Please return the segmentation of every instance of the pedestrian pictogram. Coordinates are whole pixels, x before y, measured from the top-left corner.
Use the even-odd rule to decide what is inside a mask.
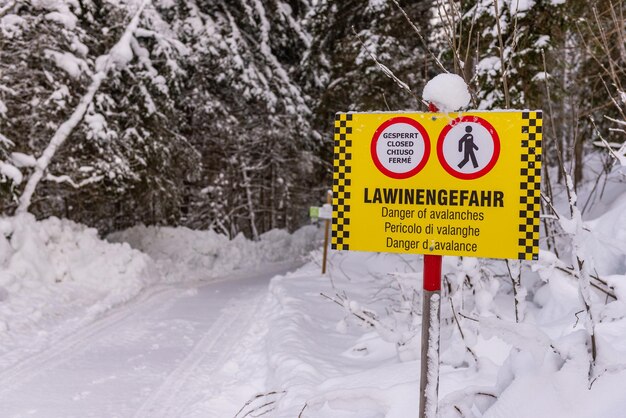
[[[439,136],[437,147],[438,157],[442,166],[448,173],[457,178],[467,180],[476,179],[485,175],[496,165],[500,152],[500,141],[496,131],[488,121],[476,116],[464,116],[454,120],[444,128]]]
[[[466,134],[460,139],[459,144],[459,152],[463,152],[464,156],[462,161],[458,165],[459,168],[463,168],[471,158],[473,168],[478,168],[478,163],[474,151],[479,149],[474,142],[473,135],[471,134],[472,130],[472,126],[465,126]]]
[[[427,161],[430,153],[430,141],[427,133],[423,126],[416,121],[406,117],[394,117],[379,126],[374,135],[371,144],[371,152],[372,160],[380,172],[389,177],[396,179],[404,179],[414,176],[423,168]]]

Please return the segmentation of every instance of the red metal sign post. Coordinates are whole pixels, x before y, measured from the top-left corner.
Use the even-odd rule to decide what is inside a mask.
[[[421,354],[420,397],[420,418],[435,418],[437,411],[439,376],[440,300],[442,256],[436,255],[424,255],[423,284],[423,296]]]
[[[439,352],[440,330],[440,304],[442,256],[438,255],[424,255],[423,280],[423,297],[421,353],[420,396],[420,418],[435,418],[437,413],[439,376]],[[431,103],[428,108],[432,112],[438,112],[437,108]]]

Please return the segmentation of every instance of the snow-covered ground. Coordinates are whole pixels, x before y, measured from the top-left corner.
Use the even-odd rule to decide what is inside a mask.
[[[292,262],[250,272],[240,272],[229,275],[228,279],[207,284],[198,282],[173,285],[157,285],[135,300],[73,333],[44,350],[0,371],[0,401],[3,417],[171,417],[208,417],[219,418],[232,415],[236,405],[240,405],[263,388],[263,378],[267,372],[263,366],[262,338],[267,327],[265,303],[269,278],[296,266]]]
[[[147,416],[222,416],[218,407],[226,399],[229,388],[233,399],[227,406],[238,407],[263,386],[250,381],[250,372],[240,381],[229,376],[240,361],[252,358],[252,349],[259,346],[268,315],[265,303],[270,277],[300,266],[311,249],[319,247],[322,231],[313,225],[291,234],[281,231],[269,231],[257,243],[240,236],[230,240],[213,232],[139,226],[102,240],[94,230],[72,222],[53,218],[37,222],[30,214],[15,217],[0,219],[0,381],[0,416],[82,417]],[[255,361],[247,367],[258,371],[261,363]],[[260,368],[262,378],[267,373]],[[131,248],[129,243],[144,251]]]
[[[320,229],[310,225],[292,235],[274,230],[255,243],[238,236],[233,241],[212,232],[172,228],[137,227],[101,240],[95,231],[65,220],[36,221],[28,215],[0,220],[0,401],[2,417],[164,417],[393,418],[418,416],[422,265],[420,256],[330,251],[328,274],[320,275]],[[590,370],[590,346],[579,288],[569,265],[552,252],[542,251],[539,262],[521,264],[521,285],[516,300],[508,271],[517,271],[517,262],[444,257],[442,300],[439,417],[539,417],[570,418],[623,417],[626,403],[622,388],[626,381],[626,197],[619,184],[606,192],[602,213],[585,222],[586,259],[602,281],[593,281],[609,294],[594,288],[592,311],[595,317],[596,363]]]
[[[297,272],[272,281],[271,291],[280,308],[275,310],[268,338],[271,371],[267,384],[275,391],[286,391],[272,417],[400,418],[417,416],[419,387],[420,313],[421,262],[418,257],[368,253],[334,253],[331,258],[331,273],[329,277],[320,276],[316,265],[308,265]],[[475,305],[454,306],[465,313],[473,312],[472,316],[454,318],[449,298],[443,298],[439,406],[440,417],[545,417],[568,418],[623,417],[625,402],[622,386],[626,381],[621,359],[626,355],[626,321],[620,317],[606,320],[597,329],[606,368],[589,390],[587,349],[578,314],[580,309],[576,284],[567,274],[556,274],[546,283],[526,269],[523,274],[543,289],[525,307],[525,323],[515,324],[512,288],[504,280],[504,262],[490,262],[484,265],[473,259],[445,258],[444,273],[448,278],[485,273],[485,268],[492,271],[495,279],[484,283],[492,288],[477,289],[472,295]],[[622,300],[606,306],[606,313],[623,306]],[[321,297],[320,292],[333,299]]]

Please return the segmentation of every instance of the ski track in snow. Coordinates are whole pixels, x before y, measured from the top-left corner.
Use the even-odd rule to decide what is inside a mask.
[[[232,389],[233,381],[250,377],[247,370],[233,374],[224,380],[223,368],[234,356],[245,362],[249,350],[259,350],[262,336],[258,334],[260,311],[268,292],[269,278],[296,268],[296,263],[284,263],[249,272],[235,273],[226,280],[201,284],[162,286],[148,290],[137,300],[115,310],[107,316],[77,331],[35,354],[9,353],[0,359],[0,364],[6,364],[12,357],[20,360],[0,371],[0,414],[3,418],[34,417],[57,418],[151,417],[211,416],[210,406],[223,401],[220,392]],[[234,414],[241,405],[232,405]]]
[[[176,289],[170,288],[156,288],[149,291],[133,304],[124,306],[109,315],[70,335],[43,351],[25,358],[8,368],[0,371],[0,399],[6,394],[27,381],[32,380],[45,371],[57,367],[70,360],[69,355],[75,356],[86,349],[88,342],[95,339],[129,318],[151,308],[176,293]],[[8,357],[14,353],[9,353],[3,357]]]
[[[208,358],[212,359],[209,371],[215,371],[224,364],[236,342],[240,340],[246,329],[233,333],[229,333],[237,323],[249,324],[262,299],[263,295],[256,298],[255,302],[245,306],[239,306],[243,309],[224,309],[215,322],[185,359],[181,363],[167,378],[160,387],[141,407],[133,417],[138,418],[150,418],[158,415],[163,417],[174,418],[184,416],[185,409],[190,402],[181,402],[181,398],[184,394],[183,389],[186,383],[198,378],[197,374],[199,365]],[[203,368],[202,373],[206,376],[211,376]],[[212,353],[215,357],[211,358]]]

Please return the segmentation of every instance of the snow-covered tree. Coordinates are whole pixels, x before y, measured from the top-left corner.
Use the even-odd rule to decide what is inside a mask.
[[[428,78],[428,72],[433,70],[429,64],[425,47],[394,2],[374,1],[341,1],[327,0],[321,2],[314,10],[309,20],[313,38],[310,52],[306,58],[301,77],[308,91],[314,98],[319,115],[328,125],[328,114],[347,110],[424,109],[416,97]],[[419,2],[399,2],[399,6],[406,12],[409,18],[421,31],[428,32],[431,1]],[[413,95],[397,86],[395,81],[387,74],[374,58],[409,86],[417,94]]]
[[[333,114],[343,110],[425,109],[418,98],[425,80],[444,69],[464,75],[471,86],[479,108],[507,107],[542,108],[545,112],[545,165],[554,167],[561,158],[577,183],[581,180],[582,162],[595,129],[612,141],[608,118],[623,120],[615,103],[623,99],[623,35],[616,18],[623,15],[623,2],[480,0],[465,2],[254,0],[222,2],[147,0],[135,28],[120,42],[142,2],[131,0],[36,1],[14,0],[0,6],[0,153],[1,211],[12,214],[22,193],[23,206],[39,216],[58,215],[96,226],[104,232],[141,222],[210,227],[233,236],[240,232],[254,237],[273,227],[295,227],[305,219],[307,206],[318,203],[328,186]],[[81,110],[66,138],[42,167],[42,155],[57,133],[63,133],[76,111]],[[112,64],[93,92],[94,81],[106,56]],[[39,169],[42,181],[36,190],[27,185]],[[21,192],[34,189],[32,201]]]
[[[571,171],[575,186],[583,180],[584,155],[590,151],[593,128],[588,116],[600,117],[611,104],[607,94],[607,87],[616,83],[605,82],[602,76],[608,69],[623,80],[619,65],[611,67],[607,61],[606,56],[619,56],[623,39],[623,28],[614,23],[613,16],[623,15],[624,2],[535,0],[531,1],[507,0],[479,0],[475,1],[454,3],[458,7],[439,9],[440,20],[444,26],[457,21],[460,27],[447,33],[454,33],[454,43],[447,37],[447,42],[439,45],[450,45],[448,55],[457,58],[478,99],[477,106],[484,109],[505,108],[538,108],[544,110],[544,128],[546,162],[548,166],[558,166],[560,161],[567,161],[566,169]],[[559,171],[558,180],[564,181],[563,173]],[[605,48],[612,50],[607,55]]]
[[[311,124],[311,102],[295,78],[312,41],[303,24],[312,7],[307,1],[249,0],[233,3],[178,2],[160,1],[146,2],[137,25],[124,42],[120,40],[137,10],[135,2],[85,1],[71,4],[60,0],[47,2],[14,2],[3,9],[2,32],[2,99],[8,114],[0,126],[0,131],[15,139],[15,151],[37,159],[58,133],[69,131],[44,167],[24,167],[24,176],[39,171],[46,185],[37,189],[31,204],[29,187],[22,206],[41,216],[61,215],[108,230],[138,223],[183,223],[198,227],[214,226],[231,235],[243,231],[253,236],[273,227],[294,227],[306,215],[304,208],[310,205],[308,188],[318,184],[313,168],[320,163],[315,154],[320,141]],[[114,62],[94,91],[90,90],[104,57],[110,57]],[[11,212],[15,201],[2,200],[2,210]],[[81,122],[68,128],[65,121]]]
[[[185,166],[197,159],[194,151],[172,123],[176,116],[171,94],[182,71],[177,63],[186,52],[184,46],[174,38],[158,10],[145,1],[139,11],[136,3],[59,2],[15,3],[3,19],[2,56],[2,84],[8,116],[2,128],[15,138],[15,150],[38,159],[46,147],[50,155],[40,159],[37,166],[24,174],[39,174],[48,183],[38,191],[34,201],[26,193],[22,206],[42,216],[53,214],[66,216],[105,228],[111,228],[110,214],[114,209],[120,210],[124,201],[132,201],[123,217],[131,216],[122,223],[128,224],[144,218],[146,213],[155,213],[154,205],[145,205],[150,195],[160,194],[158,220],[168,215],[161,209],[171,202],[170,211],[177,211],[178,190],[187,175]],[[140,12],[134,25],[131,18]],[[27,186],[30,193],[34,187]]]
[[[193,52],[193,59],[188,62],[186,87],[182,102],[186,115],[184,130],[203,157],[204,164],[200,179],[191,186],[188,223],[195,227],[217,226],[230,235],[243,231],[254,237],[260,232],[275,227],[291,227],[295,217],[305,215],[306,197],[299,189],[305,184],[315,184],[310,177],[314,152],[319,141],[309,122],[311,112],[307,98],[293,77],[311,40],[300,22],[309,9],[307,4],[299,1],[257,0],[237,3],[202,4],[190,2],[178,9],[181,35]]]

